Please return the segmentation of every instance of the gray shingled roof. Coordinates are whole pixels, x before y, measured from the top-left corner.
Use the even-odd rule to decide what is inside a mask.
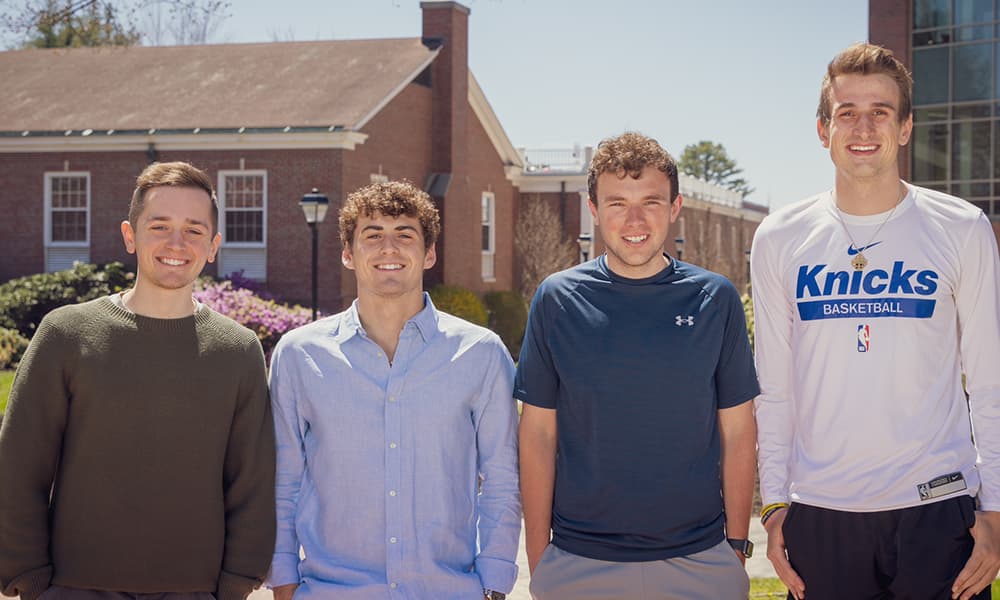
[[[435,54],[417,38],[160,47],[94,48],[0,52],[0,131],[106,130],[281,127],[285,126],[354,128],[431,61]]]

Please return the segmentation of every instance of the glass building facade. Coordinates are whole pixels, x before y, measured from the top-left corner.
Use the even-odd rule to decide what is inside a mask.
[[[911,180],[918,185],[951,193],[974,203],[995,219],[1000,218],[1000,0],[912,0],[911,65],[914,78],[914,133],[911,148]]]

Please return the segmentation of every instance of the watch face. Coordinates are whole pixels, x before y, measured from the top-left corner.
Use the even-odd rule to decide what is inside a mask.
[[[506,598],[506,594],[494,591],[492,592],[491,592],[489,596],[490,600],[505,600]]]

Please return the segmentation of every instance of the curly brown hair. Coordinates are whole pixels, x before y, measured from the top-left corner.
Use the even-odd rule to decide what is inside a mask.
[[[664,173],[670,182],[670,202],[674,201],[679,192],[678,169],[675,160],[656,140],[637,132],[626,132],[616,137],[608,138],[601,141],[592,159],[588,174],[588,193],[591,202],[596,206],[597,202],[597,180],[603,173],[613,173],[622,180],[626,175],[638,180],[644,167],[652,167]]]
[[[339,213],[339,228],[341,240],[345,247],[349,247],[353,241],[359,216],[372,217],[376,212],[389,217],[397,217],[403,215],[417,218],[422,228],[425,249],[431,248],[436,241],[440,232],[440,218],[438,210],[429,195],[408,182],[392,181],[381,183],[375,183],[362,187],[349,195]]]
[[[151,189],[157,187],[190,187],[204,190],[211,198],[212,232],[213,236],[217,232],[219,210],[217,197],[208,174],[188,163],[179,161],[162,163],[155,162],[147,166],[137,178],[135,187],[129,207],[128,220],[133,227],[137,227],[137,220],[143,209],[147,192]]]
[[[832,108],[830,98],[830,91],[833,79],[839,75],[856,74],[865,75],[882,74],[891,77],[898,87],[900,104],[897,108],[899,122],[905,121],[912,113],[912,88],[913,82],[910,72],[894,55],[892,51],[881,46],[865,43],[856,43],[839,53],[829,64],[821,86],[821,93],[816,115],[824,125],[828,125],[832,117]]]

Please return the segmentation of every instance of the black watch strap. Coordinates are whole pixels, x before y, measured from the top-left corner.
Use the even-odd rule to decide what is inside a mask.
[[[728,543],[736,550],[740,551],[746,558],[750,558],[752,556],[754,547],[753,543],[747,539],[739,539],[727,538]]]

